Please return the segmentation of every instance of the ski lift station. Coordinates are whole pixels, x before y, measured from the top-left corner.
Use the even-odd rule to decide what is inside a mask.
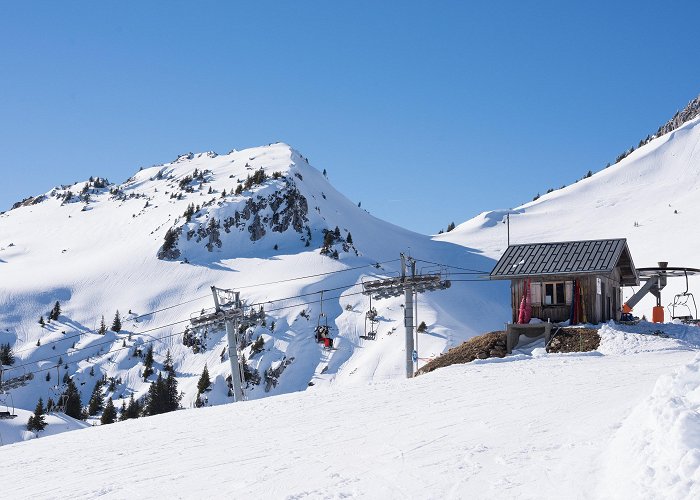
[[[693,295],[688,288],[688,276],[700,273],[700,269],[685,267],[669,267],[667,262],[659,262],[657,267],[636,268],[625,238],[563,242],[520,244],[509,246],[490,274],[490,280],[511,280],[512,321],[507,330],[521,330],[535,318],[548,325],[567,321],[571,324],[588,323],[595,324],[610,321],[635,321],[631,310],[646,294],[652,294],[657,301],[652,313],[653,322],[664,322],[664,308],[661,301],[661,292],[666,285],[669,277],[685,278],[686,292],[676,294],[668,307],[671,319],[697,323],[697,309]],[[622,287],[638,286],[642,286],[623,304]],[[548,336],[552,327],[540,326],[540,332]]]
[[[524,298],[531,308],[530,316],[547,322],[598,323],[610,320],[619,320],[622,303],[621,286],[639,286],[640,280],[625,239],[610,239],[549,243],[518,244],[509,246],[490,274],[490,278],[496,280],[511,280],[512,316],[513,323],[528,323],[530,318],[521,318],[521,306]]]

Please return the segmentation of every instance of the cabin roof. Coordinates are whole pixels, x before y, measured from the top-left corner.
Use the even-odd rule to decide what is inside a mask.
[[[639,278],[625,239],[617,239],[588,240],[578,241],[543,243],[519,244],[509,246],[490,274],[490,279],[508,279],[529,278],[552,275],[565,276],[588,274],[610,274],[619,266],[621,275],[621,284],[625,286],[639,285]]]

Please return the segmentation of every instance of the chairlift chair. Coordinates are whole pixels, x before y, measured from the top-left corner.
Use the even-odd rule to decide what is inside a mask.
[[[377,310],[372,305],[372,298],[370,294],[370,302],[369,309],[365,315],[365,334],[361,337],[368,340],[375,340],[377,332],[375,326],[379,322],[377,318],[378,314]],[[368,321],[369,323],[369,329],[368,326]]]
[[[686,290],[683,292],[675,295],[673,301],[667,306],[670,310],[672,319],[677,319],[682,321],[691,322],[695,321],[697,317],[697,306],[693,294],[689,290],[688,273],[686,269],[684,272],[686,284]],[[685,315],[677,313],[679,308],[681,312],[688,312]]]
[[[324,343],[324,347],[332,347],[332,340],[329,335],[330,331],[328,324],[328,320],[327,316],[323,311],[323,291],[321,291],[320,302],[320,306],[321,310],[317,321],[317,325],[315,329],[315,334],[316,342]]]
[[[13,398],[10,392],[1,391],[0,394],[0,419],[12,419],[17,417],[14,406]],[[10,404],[8,404],[8,399],[10,400]]]

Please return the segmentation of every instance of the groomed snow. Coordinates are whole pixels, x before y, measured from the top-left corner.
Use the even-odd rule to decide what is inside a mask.
[[[650,334],[619,332],[608,326],[599,351],[585,354],[519,356],[449,367],[412,380],[388,381],[353,387],[329,388],[198,410],[187,410],[5,446],[0,452],[4,466],[0,471],[3,496],[33,498],[349,498],[596,498],[614,495],[631,498],[641,490],[644,498],[685,498],[697,492],[697,414],[700,360],[693,345],[654,335],[654,348],[640,351],[638,347]],[[640,411],[652,415],[639,423],[644,427],[630,430]],[[685,481],[673,489],[667,489],[673,473]],[[638,489],[638,478],[657,477]],[[668,413],[669,402],[681,399],[685,404],[674,403],[674,413]],[[668,457],[657,453],[669,442]]]

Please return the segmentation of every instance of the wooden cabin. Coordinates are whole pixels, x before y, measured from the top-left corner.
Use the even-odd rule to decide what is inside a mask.
[[[621,286],[639,286],[639,277],[625,239],[607,239],[549,243],[518,244],[509,246],[490,274],[492,280],[511,280],[512,322],[517,323],[524,290],[529,286],[532,317],[555,323],[570,320],[574,323],[597,323],[620,319],[620,310],[623,303]]]

